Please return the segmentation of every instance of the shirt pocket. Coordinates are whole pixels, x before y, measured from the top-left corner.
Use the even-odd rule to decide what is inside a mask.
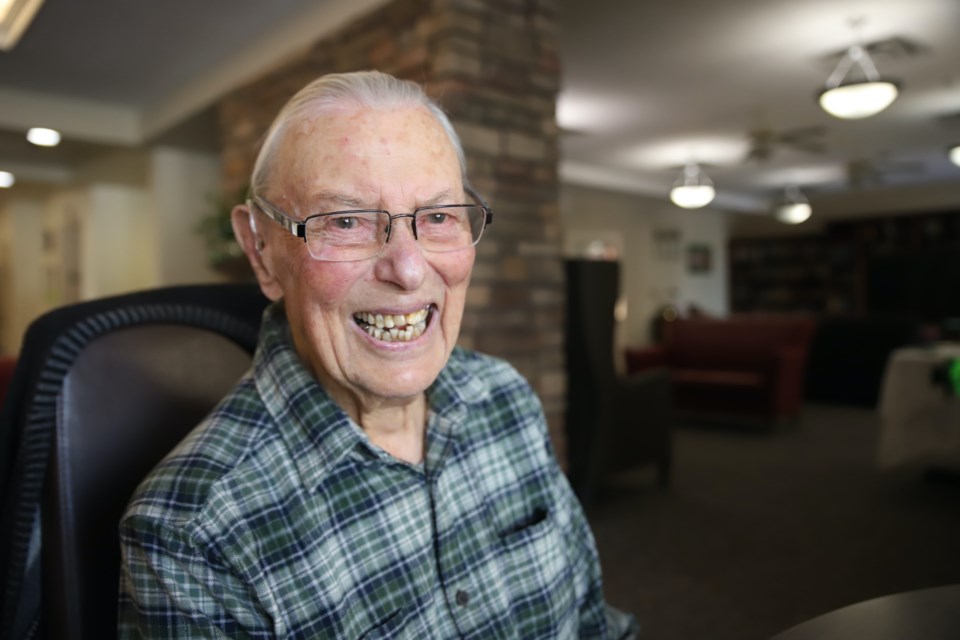
[[[557,633],[569,625],[571,615],[575,613],[576,607],[568,561],[568,552],[552,511],[546,508],[535,509],[525,520],[500,534],[500,586],[509,596],[513,626],[518,632],[518,637],[565,637]]]
[[[552,517],[549,509],[545,507],[534,507],[501,530],[498,535],[502,544],[508,549],[524,546],[546,535],[552,524]]]

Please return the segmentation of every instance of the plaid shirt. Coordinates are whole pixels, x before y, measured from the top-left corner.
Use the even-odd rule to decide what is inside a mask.
[[[632,618],[604,606],[598,557],[586,520],[553,456],[540,405],[533,391],[507,363],[458,349],[428,392],[430,410],[423,465],[402,462],[371,443],[362,430],[329,398],[294,353],[281,307],[267,310],[253,369],[200,427],[184,440],[138,489],[121,524],[123,561],[119,618],[120,637],[207,638],[616,638],[628,633]]]

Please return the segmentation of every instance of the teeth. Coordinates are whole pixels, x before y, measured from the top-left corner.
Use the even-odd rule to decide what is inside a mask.
[[[430,310],[425,308],[405,315],[401,314],[375,314],[371,312],[359,312],[355,317],[370,336],[386,342],[399,342],[412,340],[422,335],[426,328],[426,321]]]

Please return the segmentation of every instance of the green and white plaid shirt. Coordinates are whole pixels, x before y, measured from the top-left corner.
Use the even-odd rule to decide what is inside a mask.
[[[430,410],[424,464],[402,463],[371,443],[362,430],[332,402],[294,353],[282,309],[275,304],[266,313],[253,369],[211,415],[139,487],[121,524],[123,560],[119,620],[121,638],[614,638],[630,633],[632,618],[604,606],[598,557],[586,520],[554,458],[537,397],[519,374],[504,362],[458,349],[428,392]]]

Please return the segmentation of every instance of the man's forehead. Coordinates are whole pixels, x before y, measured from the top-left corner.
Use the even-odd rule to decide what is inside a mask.
[[[314,190],[306,194],[305,201],[314,207],[377,208],[388,198],[383,188],[371,187],[366,188],[360,187],[355,190],[331,189]],[[428,205],[459,202],[462,196],[462,189],[451,185],[432,189],[405,190],[401,188],[397,189],[399,196],[404,199],[412,199],[416,207]]]
[[[339,159],[355,159],[362,160],[378,157],[410,158],[427,154],[435,161],[452,161],[459,167],[458,155],[453,142],[439,123],[428,113],[421,114],[423,120],[410,121],[400,117],[390,117],[389,111],[381,120],[350,120],[340,121],[319,117],[294,123],[287,129],[280,145],[279,159],[289,165],[323,159],[335,161]]]

